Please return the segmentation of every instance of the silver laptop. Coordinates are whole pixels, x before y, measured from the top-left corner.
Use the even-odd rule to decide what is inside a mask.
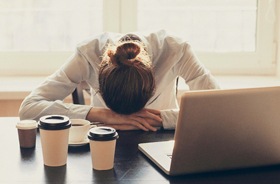
[[[174,137],[174,140],[163,142],[141,143],[137,147],[168,175],[174,175],[223,170],[280,164],[280,87],[262,87],[260,88],[237,89],[198,91],[188,92],[184,93],[181,99],[179,115]]]

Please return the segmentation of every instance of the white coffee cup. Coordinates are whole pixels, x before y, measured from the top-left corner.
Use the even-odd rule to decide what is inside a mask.
[[[87,134],[90,128],[95,127],[95,125],[91,125],[90,122],[90,121],[83,119],[72,119],[70,120],[72,125],[70,129],[69,137],[69,141],[70,145],[72,142],[73,144],[78,143],[85,142],[87,139]]]
[[[71,126],[71,122],[67,116],[57,115],[48,115],[40,118],[38,125],[40,132],[40,133],[42,148],[44,163],[47,166],[57,167],[58,166],[62,166],[66,165],[67,159],[68,148],[69,130]]]
[[[92,162],[92,168],[96,170],[109,170],[113,168],[114,166],[114,157],[115,153],[116,141],[119,137],[118,134],[114,128],[103,126],[105,127],[95,127],[90,129],[88,135],[88,137],[90,141],[90,147]]]

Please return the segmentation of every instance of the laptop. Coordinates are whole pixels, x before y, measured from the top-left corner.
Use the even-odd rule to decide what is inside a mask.
[[[178,120],[173,140],[162,142],[140,143],[137,148],[142,152],[158,166],[168,175],[176,175],[235,169],[280,164],[280,87],[260,87],[256,88],[228,89],[220,90],[194,91],[186,92],[182,95]]]

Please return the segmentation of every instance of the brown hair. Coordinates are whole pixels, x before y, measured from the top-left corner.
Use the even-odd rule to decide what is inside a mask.
[[[155,83],[150,60],[147,53],[144,49],[142,44],[131,40],[122,42],[117,45],[112,45],[108,47],[104,54],[99,73],[99,91],[104,100],[106,104],[109,108],[117,113],[122,114],[130,114],[138,111],[143,108],[154,93]]]

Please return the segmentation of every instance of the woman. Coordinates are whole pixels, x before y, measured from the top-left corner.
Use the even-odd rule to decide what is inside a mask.
[[[178,76],[182,77],[191,90],[210,89],[220,88],[208,70],[201,64],[193,52],[189,44],[175,37],[169,35],[163,30],[148,35],[131,34],[123,35],[115,33],[105,33],[82,43],[78,46],[75,54],[56,72],[45,80],[40,86],[35,89],[26,97],[21,106],[19,112],[21,119],[39,119],[41,116],[49,114],[60,114],[69,116],[71,118],[81,118],[86,119],[92,122],[98,122],[121,130],[140,129],[147,131],[156,131],[158,127],[162,127],[166,129],[175,129],[178,115],[178,104],[176,98],[176,80]],[[86,82],[90,86],[91,94],[91,105],[77,105],[64,103],[63,99],[73,92],[77,85],[82,82]]]

